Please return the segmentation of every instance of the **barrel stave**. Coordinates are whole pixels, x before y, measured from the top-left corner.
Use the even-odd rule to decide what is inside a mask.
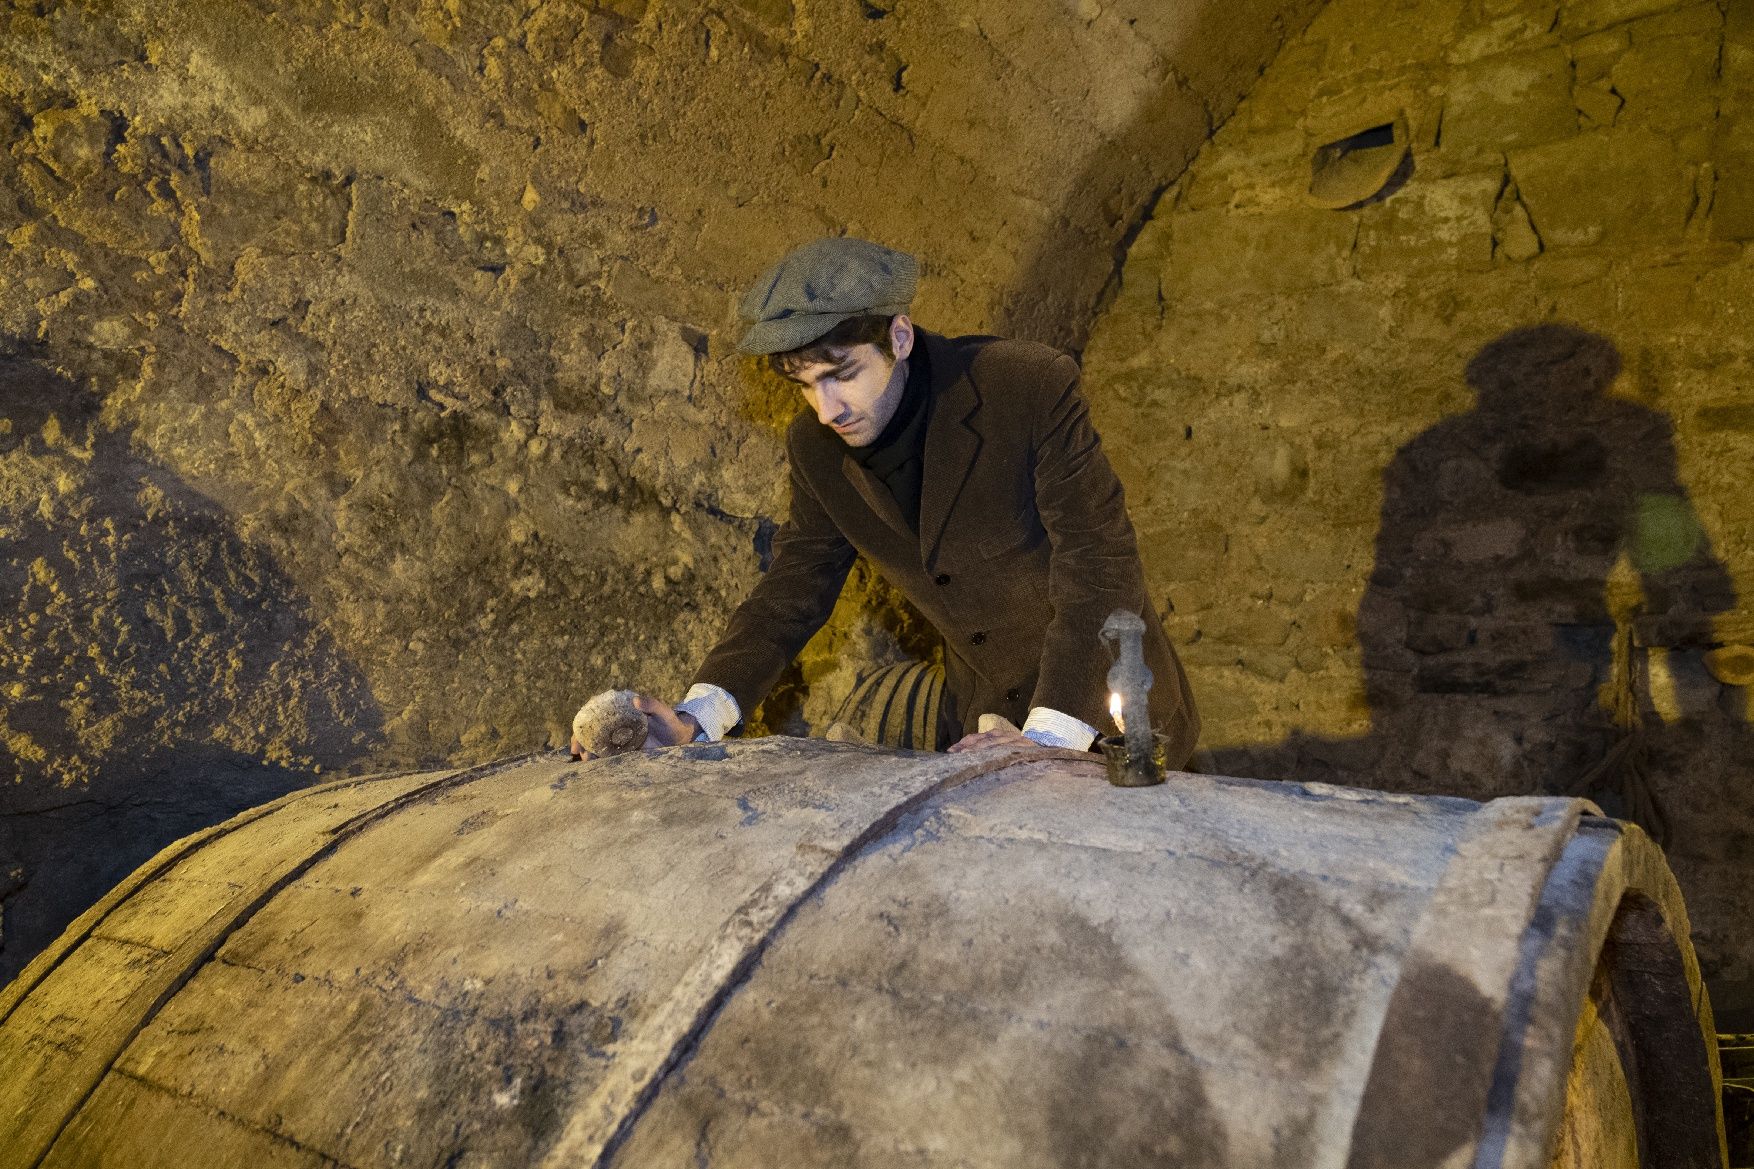
[[[700,752],[676,783],[678,759],[633,756],[581,765],[554,758],[445,788],[355,828],[345,844],[316,858],[224,937],[223,944],[134,1040],[115,1072],[352,1166],[453,1161],[456,1165],[530,1163],[558,1138],[557,1124],[652,1054],[639,1046],[715,938],[800,858],[821,866],[889,807],[968,764],[950,757],[854,752],[830,773],[812,756],[777,745],[734,761],[722,747]],[[581,824],[614,826],[614,831],[580,832]]]
[[[1186,775],[1158,789],[1113,789],[1090,759],[1064,752],[969,758],[775,740],[684,748],[578,764],[551,755],[463,773],[352,782],[290,798],[165,852],[0,998],[0,1056],[37,1059],[26,1087],[0,1082],[0,1167],[51,1165],[178,1163],[194,1147],[230,1163],[278,1165],[736,1165],[1343,1164],[1410,944],[1431,932],[1434,890],[1457,877],[1458,840],[1511,807]],[[1539,887],[1542,866],[1449,904],[1458,924],[1491,919],[1508,984],[1479,1164],[1541,1169],[1552,1152],[1583,1001],[1600,958],[1622,1031],[1635,1056],[1621,1065],[1637,1112],[1649,1066],[1672,1071],[1678,1111],[1709,1130],[1711,1068],[1684,918],[1660,855],[1637,835],[1587,821]]]
[[[405,777],[372,783],[356,781],[280,803],[272,810],[249,811],[191,841],[174,843],[144,868],[157,877],[125,883],[124,890],[82,917],[6,989],[0,1029],[0,1064],[13,1073],[0,1078],[0,1143],[28,1165],[35,1161],[103,1079],[115,1058],[160,1002],[177,990],[192,965],[201,962],[238,912],[270,892],[275,880],[322,845],[332,830],[361,812],[429,781],[429,777]]]
[[[88,1108],[70,1124],[43,1164],[41,1169],[83,1169],[177,1164],[228,1169],[345,1169],[323,1156],[152,1085],[112,1074],[98,1088]],[[167,1156],[167,1140],[182,1134],[199,1135],[199,1144],[184,1144],[177,1156]]]
[[[1555,1134],[1553,1156],[1549,1169],[1640,1169],[1638,1112],[1623,1055],[1631,1053],[1627,1032],[1607,969],[1602,967],[1581,1007],[1573,1045],[1573,1055],[1566,1081],[1566,1103]]]
[[[234,964],[223,957],[207,965],[117,1063],[119,1074],[352,1166],[442,1163],[452,1151],[467,1150],[456,1165],[525,1164],[552,1134],[588,1060],[586,1049],[611,1029],[584,1010],[568,1013],[565,987],[551,1000],[530,989],[524,1011],[507,1011],[503,1005],[437,1003],[416,999],[391,983],[368,985],[372,971],[338,985],[317,977],[299,980]]]
[[[807,1145],[819,1165],[995,1166],[1040,1163],[1319,1165],[1339,1154],[1395,974],[1395,956],[1423,910],[1457,820],[1479,806],[1315,798],[1293,801],[1253,786],[1189,776],[1171,788],[1127,792],[1102,783],[1098,767],[1060,761],[1019,767],[958,789],[875,845],[800,910],[634,1129],[615,1166],[662,1166],[698,1148],[715,1167],[770,1165],[773,1143]],[[1342,821],[1358,852],[1319,847],[1325,820]],[[1383,848],[1390,824],[1403,838]],[[1355,880],[1355,866],[1380,870]]]

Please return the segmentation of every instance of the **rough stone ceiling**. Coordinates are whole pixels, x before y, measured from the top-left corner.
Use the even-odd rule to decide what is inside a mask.
[[[0,457],[0,677],[0,765],[15,775],[0,822],[0,895],[54,889],[72,911],[168,838],[323,768],[485,758],[560,740],[577,697],[611,683],[674,690],[754,579],[785,500],[776,425],[796,407],[731,356],[736,296],[783,249],[824,232],[860,232],[926,258],[918,316],[944,331],[998,330],[1078,346],[1127,235],[1316,4],[1311,0],[1181,4],[860,2],[324,3],[315,1],[0,3]],[[870,616],[875,587],[864,577],[791,684],[812,718],[906,630]],[[52,937],[56,912],[7,899],[7,933],[27,945]],[[131,820],[59,824],[72,787],[79,807],[152,809]],[[73,855],[107,859],[74,875],[41,867]]]
[[[285,571],[351,660],[361,663],[401,752],[428,755],[542,737],[590,670],[635,660],[648,685],[679,677],[756,567],[748,526],[783,512],[771,418],[728,356],[736,293],[785,246],[826,231],[862,232],[927,257],[919,316],[945,329],[993,329],[1077,344],[1124,235],[1228,111],[1310,4],[834,3],[660,4],[154,4],[13,6],[0,62],[12,142],[0,330],[75,383],[89,377],[108,426],[131,427],[134,447],[220,505]],[[703,617],[685,634],[618,623],[653,582]],[[591,648],[574,677],[536,666],[519,647],[552,637]],[[506,666],[458,670],[459,629],[472,647]],[[670,425],[680,402],[707,427]],[[573,615],[587,605],[605,619],[582,630]]]

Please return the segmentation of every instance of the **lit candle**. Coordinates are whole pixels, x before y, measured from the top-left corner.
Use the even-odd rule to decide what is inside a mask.
[[[1109,712],[1117,728],[1117,732],[1124,736],[1125,732],[1125,727],[1122,715],[1122,696],[1117,692],[1111,691],[1109,703]]]

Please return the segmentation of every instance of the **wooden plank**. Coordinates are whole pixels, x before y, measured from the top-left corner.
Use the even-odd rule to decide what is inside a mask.
[[[173,842],[115,886],[107,894],[72,923],[56,941],[31,961],[17,977],[0,989],[0,1026],[4,1024],[15,1008],[38,985],[113,912],[162,875],[200,854],[201,850],[231,834],[297,803],[319,808],[323,801],[347,799],[350,792],[369,791],[375,786],[404,778],[403,774],[346,778],[329,784],[299,790],[243,812],[215,826],[197,832]]]
[[[364,825],[334,825],[321,847],[301,830],[275,835],[273,848],[308,856],[246,906],[242,887],[198,930],[206,948],[170,954],[162,1000],[122,1002],[116,1020],[140,1020],[132,1036],[97,1034],[96,1044],[121,1052],[111,1064],[89,1046],[60,1083],[125,1073],[349,1164],[445,1163],[454,1155],[527,1165],[555,1140],[557,1126],[596,1103],[608,1103],[607,1136],[765,935],[847,846],[926,791],[1005,760],[893,753],[771,740],[752,744],[702,745],[575,764],[553,756],[508,767],[491,782],[455,785],[391,807]],[[141,910],[127,932],[157,932],[162,914]],[[187,882],[182,891],[207,894],[221,885]]]
[[[87,1026],[51,1081],[41,1084],[20,1083],[24,1076],[0,1081],[0,1148],[8,1149],[22,1166],[39,1166],[62,1132],[100,1084],[119,1055],[224,940],[293,876],[374,820],[433,791],[487,775],[519,762],[515,760],[483,768],[406,781],[402,788],[377,788],[378,804],[361,814],[347,800],[336,801],[331,815],[299,818],[295,825],[261,816],[255,822],[261,829],[252,881],[215,912],[207,913],[161,962],[131,972],[138,975],[125,999],[113,1002],[105,1018]],[[58,1001],[62,990],[49,986],[48,975],[33,990]]]
[[[32,1164],[21,1153],[26,1148],[39,1155],[51,1134],[32,1127],[46,1117],[64,1119],[76,1102],[71,1097],[70,1078],[78,1075],[82,1059],[114,1028],[138,987],[162,978],[170,953],[92,936],[58,964],[51,985],[54,992],[26,997],[0,1030],[0,1149],[8,1153],[0,1161],[10,1169]],[[22,1142],[34,1132],[36,1137],[29,1147]]]
[[[1442,868],[1442,852],[1467,814],[1443,805],[1355,801],[1183,776],[1150,790],[1112,787],[1086,754],[1015,767],[947,794],[855,861],[798,910],[663,1089],[612,1163],[615,1169],[660,1169],[699,1162],[723,1169],[786,1165],[907,1165],[917,1169],[1009,1165],[1330,1166],[1343,1145],[1397,960]]]
[[[1514,796],[1485,804],[1466,826],[1405,955],[1356,1116],[1348,1159],[1349,1169],[1411,1169],[1416,1166],[1471,1164],[1486,1124],[1488,1102],[1501,1044],[1505,1009],[1522,954],[1521,942],[1548,876],[1588,806],[1584,801]]]
[[[890,830],[903,817],[955,787],[1030,758],[1065,753],[1024,750],[958,756],[928,755],[888,759],[888,774],[908,781],[888,800],[843,818],[828,831],[796,841],[787,863],[770,872],[760,886],[719,925],[679,984],[669,989],[633,1040],[620,1050],[608,1076],[571,1107],[564,1130],[541,1161],[542,1169],[561,1169],[606,1163],[637,1123],[670,1069],[682,1058],[719,1007],[744,980],[773,936],[798,906],[855,857]]]
[[[67,1128],[43,1164],[43,1169],[89,1169],[94,1166],[141,1166],[162,1164],[167,1138],[179,1141],[185,1165],[261,1169],[344,1169],[348,1168],[272,1133],[253,1128],[127,1077],[108,1077],[78,1116]]]

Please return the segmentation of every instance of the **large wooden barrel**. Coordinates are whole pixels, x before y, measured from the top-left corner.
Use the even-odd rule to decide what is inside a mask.
[[[1659,852],[1637,831],[1572,800],[1467,801],[1188,775],[1150,789],[1112,788],[1089,758],[1051,750],[984,756],[900,753],[812,741],[770,739],[576,763],[549,754],[459,772],[350,780],[295,794],[170,847],[86,915],[0,995],[0,1162],[7,1166],[450,1166],[1179,1166],[1722,1166],[1715,1049],[1681,903]]]

